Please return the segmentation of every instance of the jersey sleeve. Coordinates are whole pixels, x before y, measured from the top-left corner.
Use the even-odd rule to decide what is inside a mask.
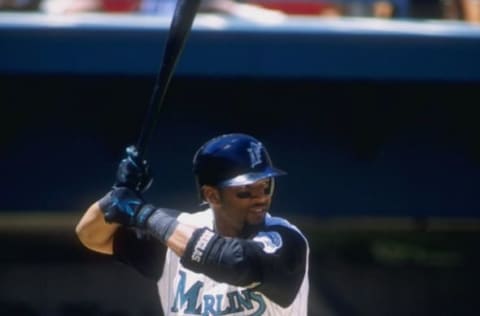
[[[262,273],[260,283],[254,290],[261,292],[281,306],[285,307],[291,304],[295,298],[305,276],[307,263],[307,243],[304,237],[297,231],[281,226],[276,226],[267,231],[261,232],[253,239],[253,242],[260,246],[261,250],[257,248]]]
[[[115,259],[132,267],[145,277],[156,281],[161,277],[163,269],[167,247],[154,238],[131,229],[119,228],[116,232],[114,236],[113,250]]]
[[[225,238],[205,228],[196,230],[188,244],[185,252],[181,259],[182,264],[187,268],[195,272],[202,273],[219,282],[223,282],[238,286],[252,287],[283,307],[289,306],[295,298],[305,276],[307,259],[307,243],[304,237],[296,230],[282,225],[271,226],[257,234],[253,239]]]

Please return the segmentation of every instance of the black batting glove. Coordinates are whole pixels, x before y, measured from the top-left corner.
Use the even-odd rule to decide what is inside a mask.
[[[145,203],[143,199],[138,192],[126,187],[118,187],[120,188],[115,188],[106,194],[103,198],[99,200],[99,205],[104,215],[105,221],[109,223],[117,223],[129,227],[134,227],[142,229],[145,228],[147,220],[155,210],[154,206]]]
[[[150,173],[150,169],[148,164],[146,160],[141,160],[138,155],[138,152],[135,146],[132,145],[126,148],[126,156],[121,161],[117,169],[115,182],[113,186],[115,188],[126,187],[138,192],[143,193],[148,190],[152,183],[153,179]]]

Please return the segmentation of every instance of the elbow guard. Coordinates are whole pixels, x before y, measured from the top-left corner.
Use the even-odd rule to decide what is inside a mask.
[[[249,247],[244,247],[245,241],[239,239],[222,237],[207,228],[202,228],[195,231],[188,243],[184,254],[181,259],[181,263],[187,268],[195,272],[204,274],[217,281],[239,286],[246,286],[259,280],[258,266],[253,259],[254,257],[249,254]]]

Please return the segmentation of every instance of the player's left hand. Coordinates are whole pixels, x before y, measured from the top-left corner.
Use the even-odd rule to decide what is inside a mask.
[[[121,187],[119,188],[115,188],[106,194],[103,198],[99,200],[99,205],[104,215],[106,222],[111,223],[118,223],[128,227],[134,227],[143,228],[148,218],[155,209],[152,205],[146,204],[139,193],[126,187]]]
[[[115,182],[114,185],[115,188],[126,187],[139,192],[143,193],[148,190],[151,185],[153,181],[153,177],[151,175],[150,168],[146,160],[141,160],[138,156],[138,152],[135,146],[130,146],[126,148],[126,154],[125,158],[121,160],[117,169]]]

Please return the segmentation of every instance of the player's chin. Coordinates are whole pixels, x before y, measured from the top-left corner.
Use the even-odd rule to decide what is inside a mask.
[[[256,210],[254,211],[250,211],[247,216],[247,220],[249,224],[253,225],[257,225],[262,223],[264,221],[266,214],[266,210]]]

